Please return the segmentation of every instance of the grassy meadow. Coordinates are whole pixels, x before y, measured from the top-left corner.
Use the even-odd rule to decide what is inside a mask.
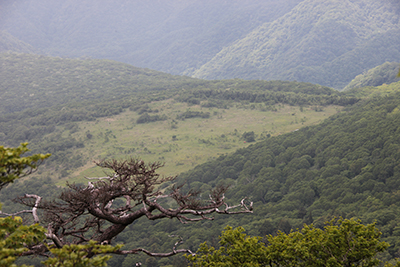
[[[295,130],[305,126],[315,124],[341,110],[343,107],[333,106],[327,106],[322,108],[313,106],[305,107],[292,106],[279,104],[275,106],[275,111],[266,110],[264,104],[249,105],[238,103],[227,109],[203,108],[198,105],[190,105],[170,99],[149,103],[150,109],[157,109],[159,115],[166,115],[167,120],[140,124],[136,123],[139,117],[138,113],[129,110],[115,116],[98,119],[96,121],[79,123],[79,130],[65,134],[84,141],[85,148],[77,148],[76,153],[87,163],[64,177],[59,176],[58,184],[65,185],[65,181],[72,182],[86,182],[85,177],[95,177],[104,175],[103,169],[97,168],[93,162],[103,159],[137,157],[147,162],[160,161],[166,165],[158,172],[163,175],[176,175],[206,161],[247,146],[252,144],[243,140],[242,136],[244,132],[254,132],[256,141]],[[210,112],[210,118],[193,118],[182,120],[177,119],[177,116],[188,110]],[[55,177],[58,172],[54,172]]]

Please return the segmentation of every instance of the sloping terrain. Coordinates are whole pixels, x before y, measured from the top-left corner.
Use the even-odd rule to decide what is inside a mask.
[[[302,0],[279,1],[275,0],[235,1],[211,0],[196,0],[144,1],[138,0],[113,2],[90,0],[81,1],[75,0],[54,1],[48,0],[23,0],[21,1],[5,1],[0,4],[0,30],[7,30],[10,34],[48,54],[73,57],[88,56],[96,58],[106,58],[128,63],[140,67],[145,67],[175,74],[181,74],[188,70],[195,69],[208,61],[224,47],[239,39],[261,24],[277,18],[287,12]]]
[[[8,32],[4,31],[0,31],[0,53],[6,52],[8,51],[12,52],[27,53],[35,53],[40,52],[36,49],[35,49],[31,46],[25,43],[24,43],[11,35]]]
[[[194,76],[209,79],[232,78],[237,77],[249,79],[272,79],[306,81],[341,89],[357,75],[386,61],[397,61],[400,57],[400,49],[398,45],[400,41],[399,14],[395,7],[400,4],[390,1],[372,1],[368,0],[348,1],[330,1],[308,0],[301,3],[288,13],[273,22],[264,24],[250,33],[244,38],[225,48],[220,52],[209,62],[194,72]]]
[[[33,54],[1,53],[0,58],[0,99],[8,100],[0,106],[1,113],[9,113],[32,108],[46,108],[62,104],[95,100],[112,100],[123,98],[136,92],[151,91],[180,88],[187,82],[196,85],[202,81],[186,77],[172,75],[147,69],[136,68],[130,65],[108,60],[68,59],[57,57],[49,57]]]
[[[330,88],[308,83],[275,81],[248,81],[239,79],[207,81],[171,75],[108,60],[65,59],[25,54],[5,53],[0,57],[5,76],[0,90],[15,104],[15,108],[4,109],[0,117],[0,142],[14,146],[28,140],[33,152],[53,153],[37,173],[2,190],[0,201],[4,203],[4,209],[15,208],[10,200],[20,193],[39,193],[49,198],[54,197],[57,186],[69,182],[86,183],[84,176],[90,177],[103,175],[101,170],[93,168],[92,159],[139,157],[147,161],[162,161],[167,163],[160,173],[168,175],[188,171],[178,176],[177,183],[185,183],[184,189],[201,189],[206,196],[209,189],[219,184],[232,185],[226,196],[230,203],[245,197],[254,202],[255,213],[249,216],[217,217],[215,221],[183,226],[174,221],[154,222],[140,221],[119,236],[117,242],[124,242],[126,248],[143,247],[158,251],[168,251],[172,245],[167,235],[174,234],[182,236],[186,246],[194,250],[204,240],[216,245],[218,233],[228,224],[234,226],[243,225],[252,235],[264,235],[278,230],[289,231],[305,223],[320,225],[332,216],[357,217],[368,223],[376,219],[385,239],[393,245],[385,257],[397,257],[398,241],[398,161],[400,107],[399,82],[377,87],[354,88],[345,92],[338,92]],[[179,257],[159,261],[142,256],[113,258],[109,266],[130,266],[136,262],[149,260],[148,265],[159,266],[185,264]],[[25,93],[36,100],[31,102],[20,96]],[[173,184],[166,184],[163,188],[167,189]],[[64,92],[62,88],[69,88],[69,93]]]
[[[301,227],[303,223],[312,223],[319,227],[326,221],[336,216],[361,218],[363,223],[371,223],[375,221],[383,234],[383,239],[391,244],[387,254],[381,256],[386,259],[397,257],[400,244],[398,240],[399,232],[399,162],[400,86],[399,82],[377,88],[383,95],[362,100],[338,114],[331,116],[318,125],[304,127],[286,134],[268,137],[252,145],[239,149],[233,153],[220,155],[217,159],[211,160],[179,176],[176,183],[185,183],[184,189],[201,189],[205,199],[209,189],[219,184],[231,185],[230,189],[226,195],[229,204],[245,197],[254,202],[254,214],[235,216],[216,216],[215,221],[205,221],[197,224],[181,225],[173,220],[149,222],[145,220],[140,220],[120,234],[116,241],[124,243],[126,249],[133,247],[144,247],[156,251],[168,251],[174,241],[167,237],[172,234],[181,236],[185,241],[184,246],[195,250],[200,243],[207,240],[208,244],[216,246],[221,230],[227,225],[235,227],[241,225],[252,235],[274,234],[278,230],[288,232],[293,228]],[[130,266],[136,262],[140,261],[152,266],[185,266],[184,260],[179,257],[158,260],[140,255],[133,256],[116,256],[110,261],[109,266]],[[31,189],[40,191],[38,180],[34,178],[15,184],[17,191]],[[51,179],[46,179],[47,194],[54,191]],[[112,143],[113,135],[119,135],[119,131],[116,127],[107,137],[111,140],[103,144]],[[204,144],[208,142],[223,142],[224,137],[204,139]],[[4,191],[4,196],[9,199],[13,192],[12,185]],[[372,88],[363,88],[363,94],[374,93]],[[86,149],[93,149],[90,140],[84,142]],[[103,122],[99,121],[99,128],[105,128]],[[231,139],[234,135],[226,134],[227,139]],[[103,132],[103,141],[108,133]],[[165,189],[173,185],[165,184]],[[176,139],[181,138],[178,131]],[[87,129],[99,130],[87,126]]]
[[[278,229],[287,232],[292,228],[301,227],[303,223],[313,223],[318,226],[322,226],[323,222],[334,216],[353,217],[359,218],[365,223],[376,222],[383,235],[384,239],[392,245],[389,250],[391,257],[398,257],[399,214],[400,208],[398,198],[400,187],[399,181],[400,147],[400,82],[382,86],[381,90],[395,90],[394,93],[361,101],[343,113],[332,116],[319,125],[306,127],[294,132],[271,138],[199,166],[179,177],[180,182],[186,181],[194,188],[205,188],[221,184],[231,184],[231,190],[226,196],[231,199],[240,199],[246,196],[255,202],[255,214],[250,220],[233,218],[219,223],[226,225],[242,225],[251,233],[261,235],[272,233]]]
[[[172,75],[146,69],[137,68],[126,64],[108,60],[76,59],[66,59],[27,54],[6,53],[0,55],[0,91],[2,100],[0,122],[0,141],[9,146],[15,146],[27,140],[34,151],[48,152],[53,154],[40,176],[50,176],[61,184],[67,179],[76,178],[82,179],[94,165],[93,160],[115,157],[140,157],[147,161],[162,161],[166,163],[165,174],[177,174],[209,159],[248,145],[247,138],[243,138],[243,134],[248,133],[253,135],[252,141],[263,139],[315,123],[347,106],[359,101],[357,97],[348,97],[330,88],[304,83],[274,81],[270,82],[235,80],[208,81]]]
[[[0,29],[8,33],[45,54],[56,56],[105,58],[175,74],[180,74],[208,79],[227,79],[232,78],[277,80],[294,80],[320,84],[342,90],[356,76],[387,61],[400,61],[400,34],[399,23],[400,5],[397,0],[378,1],[370,0],[339,1],[303,0],[280,1],[276,0],[232,1],[215,0],[165,1],[128,1],[108,2],[67,0],[61,1],[39,0],[23,0],[19,1],[3,1],[0,5]]]
[[[383,84],[388,84],[399,81],[400,79],[398,76],[400,64],[396,62],[385,62],[385,63],[367,71],[367,72],[356,76],[343,90],[349,90],[355,88],[370,86],[379,86]]]

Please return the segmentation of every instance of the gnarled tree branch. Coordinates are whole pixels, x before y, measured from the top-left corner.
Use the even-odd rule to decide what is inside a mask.
[[[182,186],[174,186],[169,192],[161,191],[159,185],[165,182],[174,180],[176,177],[163,177],[156,173],[157,169],[164,165],[160,163],[145,164],[142,160],[131,159],[123,161],[113,160],[98,162],[98,166],[108,169],[111,173],[104,177],[89,178],[88,186],[79,186],[69,183],[67,189],[63,191],[58,200],[49,201],[42,201],[40,197],[35,195],[26,195],[17,200],[21,203],[32,207],[31,213],[33,214],[35,222],[38,222],[37,209],[45,211],[43,221],[48,223],[47,237],[59,248],[67,244],[81,244],[93,239],[101,244],[108,244],[129,225],[142,217],[146,217],[151,220],[156,220],[165,218],[176,219],[182,223],[194,222],[204,220],[213,220],[212,214],[227,214],[252,213],[252,203],[246,204],[244,198],[239,205],[230,206],[226,203],[224,194],[229,187],[220,186],[211,192],[209,200],[203,202],[199,197],[200,191],[191,190],[186,193],[182,193]],[[172,252],[164,253],[154,253],[142,248],[138,248],[131,250],[118,250],[117,254],[133,254],[141,252],[153,257],[168,257],[180,253],[193,253],[187,249],[176,249],[177,245],[182,244],[182,239],[173,246]],[[162,204],[165,198],[172,198],[176,202],[173,207]]]

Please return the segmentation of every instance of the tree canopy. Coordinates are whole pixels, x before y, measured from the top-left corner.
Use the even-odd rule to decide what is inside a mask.
[[[227,227],[220,237],[220,247],[217,249],[204,243],[200,247],[196,255],[187,255],[193,266],[217,266],[222,267],[245,266],[311,266],[316,267],[365,266],[377,266],[380,262],[376,257],[377,253],[384,251],[390,244],[380,240],[381,233],[373,224],[363,225],[359,220],[349,219],[335,219],[326,223],[324,229],[317,228],[312,225],[306,225],[301,229],[288,233],[278,232],[277,235],[268,235],[266,243],[261,242],[262,237],[254,237],[246,235],[242,227],[235,228]]]
[[[27,247],[31,246],[36,244],[45,238],[45,229],[37,224],[27,226],[22,224],[22,217],[7,217],[5,218],[0,218],[0,266],[12,266],[17,257],[28,250]],[[0,190],[17,179],[30,174],[42,163],[44,159],[48,158],[51,154],[37,154],[26,157],[21,157],[21,155],[29,151],[27,147],[28,143],[22,143],[19,147],[13,148],[7,148],[3,146],[0,146]],[[0,216],[2,213],[0,210]]]
[[[29,156],[25,157],[21,157],[21,155],[29,151],[27,147],[28,143],[21,143],[20,147],[12,148],[8,148],[0,145],[0,190],[5,186],[10,183],[11,183],[16,179],[23,177],[30,174],[36,170],[38,166],[42,163],[44,159],[48,158],[52,154],[36,154]]]
[[[359,218],[368,223],[376,222],[377,226],[382,232],[382,239],[392,245],[387,249],[393,259],[399,255],[398,229],[399,159],[398,148],[400,94],[393,93],[388,95],[364,100],[342,113],[329,118],[319,125],[303,128],[287,134],[269,138],[229,155],[222,155],[218,159],[195,167],[192,171],[179,175],[178,180],[188,180],[198,188],[221,183],[231,184],[233,188],[227,194],[228,199],[237,199],[243,196],[250,196],[256,210],[253,221],[235,221],[228,224],[243,226],[253,234],[270,234],[278,230],[289,233],[292,228],[299,228],[305,223],[313,223],[318,227],[322,227],[324,222],[335,216],[342,216],[346,218]],[[393,83],[391,87],[398,88],[398,83]]]

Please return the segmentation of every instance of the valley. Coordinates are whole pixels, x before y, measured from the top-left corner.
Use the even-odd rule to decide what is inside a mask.
[[[282,105],[277,105],[277,111],[260,111],[266,105],[260,104],[255,109],[245,105],[227,109],[205,108],[198,106],[189,106],[185,103],[177,103],[172,99],[156,102],[147,105],[152,109],[158,109],[160,114],[165,115],[170,119],[163,121],[140,124],[135,123],[140,116],[131,110],[112,117],[101,118],[93,122],[84,122],[76,124],[79,130],[70,135],[75,139],[82,140],[86,147],[74,150],[86,160],[86,164],[66,177],[60,179],[57,183],[62,185],[67,181],[87,182],[83,177],[102,176],[102,171],[97,168],[92,168],[94,160],[113,158],[140,158],[147,162],[161,161],[166,164],[161,170],[161,174],[168,176],[175,175],[188,170],[199,164],[212,160],[221,155],[231,153],[240,148],[246,147],[252,143],[246,142],[242,134],[246,132],[255,132],[255,141],[260,141],[270,137],[297,130],[302,127],[315,124],[343,109],[339,106],[328,106],[319,111],[315,111],[313,107],[300,108]],[[211,113],[208,119],[196,118],[181,120],[175,118],[186,110]],[[51,172],[50,176],[61,178],[57,172]],[[89,133],[92,137],[88,138]]]
[[[149,257],[144,251],[175,253],[176,249],[221,248],[220,233],[241,235],[223,229],[238,229],[260,246],[269,246],[268,238],[285,237],[312,224],[316,232],[324,228],[327,222],[346,220],[376,228],[370,244],[381,242],[382,248],[370,247],[364,251],[378,253],[368,266],[400,266],[400,207],[400,5],[397,0],[378,1],[372,0],[286,0],[224,1],[220,0],[120,1],[109,2],[68,0],[0,1],[0,146],[10,149],[29,142],[27,156],[51,153],[36,171],[0,188],[0,206],[2,215],[38,207],[41,226],[35,226],[42,246],[53,259],[55,254],[47,251],[50,246],[67,249],[66,244],[87,244],[93,240],[114,246],[122,244],[124,249],[107,261],[108,266],[185,267],[190,263],[181,255],[163,258]],[[16,228],[7,228],[4,240],[23,222],[33,226],[32,214],[15,213],[11,222]],[[17,252],[17,265],[43,266],[44,256],[21,257]],[[18,158],[7,152],[0,159],[9,168],[18,168]],[[228,216],[228,207],[238,204],[244,212]],[[14,245],[33,250],[21,235]],[[10,169],[2,168],[0,179],[9,178]],[[24,194],[42,196],[40,205]],[[79,248],[91,255],[82,259],[95,259],[93,250]],[[335,246],[341,249],[355,240],[348,234],[345,245]],[[2,262],[4,244],[0,242],[0,266]],[[198,221],[184,223],[189,217]]]
[[[182,190],[200,190],[205,194],[220,184],[230,186],[225,198],[231,204],[247,196],[254,204],[254,214],[229,217],[217,216],[213,222],[208,221],[176,227],[174,222],[156,222],[151,224],[145,219],[139,220],[115,239],[125,244],[126,249],[145,246],[158,251],[168,251],[170,247],[169,233],[182,236],[190,248],[195,249],[202,241],[217,243],[219,234],[226,225],[243,226],[252,235],[265,235],[300,227],[304,223],[313,223],[319,227],[325,221],[337,216],[361,218],[368,223],[378,220],[377,226],[383,233],[383,239],[393,244],[382,258],[389,259],[396,255],[398,244],[391,233],[397,229],[397,155],[394,151],[398,141],[391,135],[396,135],[399,115],[399,81],[375,87],[352,88],[342,93],[319,85],[299,82],[227,80],[205,81],[134,68],[117,62],[71,60],[8,54],[3,66],[9,63],[23,65],[25,59],[32,63],[25,70],[24,80],[33,80],[40,67],[56,63],[57,68],[63,67],[60,74],[72,97],[65,94],[60,103],[52,105],[57,89],[57,79],[46,79],[46,87],[55,89],[38,91],[39,96],[26,107],[24,101],[19,102],[19,91],[9,92],[15,111],[6,108],[0,119],[0,138],[11,145],[28,141],[33,153],[53,153],[37,172],[3,189],[0,198],[5,212],[22,209],[10,200],[17,195],[36,192],[48,199],[54,198],[66,184],[84,186],[89,182],[85,177],[103,177],[105,172],[93,164],[93,160],[138,158],[146,162],[161,161],[166,165],[157,172],[163,176],[177,176],[176,181],[163,184],[160,189],[167,191],[178,185],[183,185]],[[108,262],[112,266],[131,264],[133,260],[147,261],[146,255],[134,257],[115,256]],[[150,259],[151,265],[170,264],[184,266],[186,261],[182,258],[159,260]],[[74,69],[84,64],[89,71],[80,73],[81,86],[76,86]],[[20,72],[8,72],[8,84],[18,85]],[[36,82],[24,83],[21,90],[35,95]],[[99,74],[108,86],[93,88],[90,81],[95,79]],[[109,69],[111,65],[115,74],[105,77],[99,69]],[[88,96],[85,83],[92,87],[94,95]],[[129,84],[136,90],[128,90],[120,84]]]

